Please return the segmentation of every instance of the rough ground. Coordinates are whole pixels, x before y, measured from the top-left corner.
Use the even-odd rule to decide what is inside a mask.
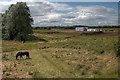
[[[82,34],[78,32],[78,33],[75,32],[70,30],[69,32],[67,31],[59,31],[59,33],[50,34],[46,34],[41,31],[38,31],[34,32],[34,35],[38,37],[42,38],[48,41],[49,42],[33,41],[23,43],[15,41],[3,41],[3,78],[55,78],[70,78],[68,77],[77,78],[85,78],[83,77],[90,78],[94,78],[92,77],[99,78],[108,78],[117,77],[117,66],[118,66],[117,62],[117,58],[114,51],[114,44],[117,40],[117,34],[116,36],[114,32],[113,34],[115,35],[106,35],[108,34],[101,36],[103,35],[80,35]],[[25,59],[25,56],[23,59],[19,60],[15,60],[15,56],[18,51],[26,51],[26,50],[30,52],[30,55],[32,59]],[[50,31],[45,31],[48,32]]]

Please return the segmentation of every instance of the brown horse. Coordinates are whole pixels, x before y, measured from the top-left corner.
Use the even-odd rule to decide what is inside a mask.
[[[16,58],[17,60],[20,55],[20,59],[23,58],[21,57],[26,55],[26,59],[30,59],[29,52],[25,51],[26,52],[19,52],[16,54]]]

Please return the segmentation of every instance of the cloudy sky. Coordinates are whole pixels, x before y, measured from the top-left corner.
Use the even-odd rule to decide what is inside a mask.
[[[34,22],[34,26],[52,26],[65,25],[63,26],[72,25],[117,25],[118,23],[118,5],[117,0],[104,0],[102,0],[107,2],[93,2],[95,1],[93,0],[90,1],[92,2],[86,2],[88,0],[84,0],[85,2],[75,2],[71,1],[71,2],[67,0],[63,2],[56,2],[57,0],[24,0],[0,0],[0,13],[4,13],[4,11],[8,8],[10,4],[14,4],[19,1],[27,2],[28,7],[29,6],[31,13],[32,18],[33,16]],[[108,2],[106,1],[110,1]]]

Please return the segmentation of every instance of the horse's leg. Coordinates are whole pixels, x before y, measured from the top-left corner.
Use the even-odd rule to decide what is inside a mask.
[[[29,54],[28,52],[28,59],[30,59]]]
[[[20,54],[20,60],[22,58],[22,54]]]
[[[30,59],[29,54],[28,52],[26,55],[26,59]]]
[[[29,59],[28,55],[26,55],[26,59]]]

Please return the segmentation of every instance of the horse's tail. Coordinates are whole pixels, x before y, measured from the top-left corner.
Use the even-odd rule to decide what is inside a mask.
[[[27,58],[30,58],[29,52],[26,51],[25,53]]]

